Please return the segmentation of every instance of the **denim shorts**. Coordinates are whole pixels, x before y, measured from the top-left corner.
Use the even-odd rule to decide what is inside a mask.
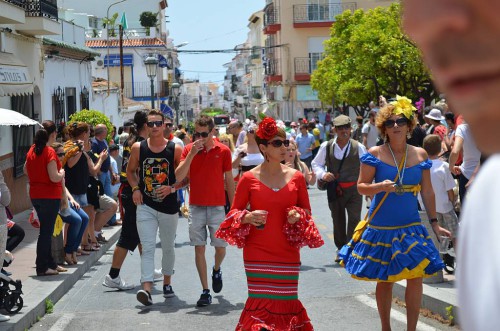
[[[74,194],[72,195],[74,199],[82,208],[88,206],[87,194],[82,194],[78,195]]]
[[[225,218],[225,213],[224,206],[203,206],[189,205],[189,217],[188,221],[189,225],[189,234],[191,246],[205,246],[207,242],[208,233],[210,234],[211,246],[218,247],[227,247],[227,242],[221,239],[215,237],[215,233]]]

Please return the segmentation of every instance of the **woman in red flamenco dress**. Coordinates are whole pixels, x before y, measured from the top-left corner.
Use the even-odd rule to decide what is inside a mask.
[[[276,123],[272,118],[265,118],[260,124],[255,136],[260,149],[265,158],[265,162],[243,175],[239,182],[231,210],[215,235],[231,244],[243,249],[244,263],[248,286],[248,298],[235,331],[287,331],[298,330],[305,331],[314,330],[305,308],[297,298],[300,263],[300,248],[307,245],[312,248],[321,247],[324,243],[310,215],[310,205],[305,180],[301,172],[281,164],[289,144],[284,130],[277,128]]]

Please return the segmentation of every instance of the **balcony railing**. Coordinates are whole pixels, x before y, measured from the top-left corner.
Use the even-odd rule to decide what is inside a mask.
[[[57,0],[23,0],[24,4],[25,12],[26,17],[42,17],[57,21],[58,17]]]
[[[278,7],[273,6],[269,6],[269,7],[265,9],[264,16],[264,27],[269,26],[269,25],[280,24],[279,9]]]
[[[124,97],[130,98],[151,97],[151,81],[145,82],[124,82]],[[154,87],[155,89],[155,98],[156,94],[160,97],[168,96],[169,92],[168,81],[164,81],[159,83],[155,83]]]
[[[295,74],[298,75],[309,75],[317,69],[317,63],[319,59],[319,58],[298,57],[294,59],[294,64]]]
[[[349,10],[353,11],[357,9],[357,2],[347,2],[345,3],[314,4],[304,5],[293,5],[293,11],[294,23],[302,23],[325,22],[334,22],[336,16],[343,13],[344,11]]]
[[[265,75],[270,76],[274,76],[281,75],[281,71],[280,60],[278,59],[268,59],[266,63],[265,64]]]
[[[16,6],[24,9],[24,0],[5,0],[5,2],[9,3]]]

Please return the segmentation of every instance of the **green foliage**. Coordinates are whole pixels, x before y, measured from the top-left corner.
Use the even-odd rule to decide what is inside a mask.
[[[202,114],[213,117],[213,116],[227,114],[223,109],[219,108],[206,108],[202,110],[201,113]]]
[[[108,117],[101,112],[97,110],[89,110],[85,109],[71,115],[68,125],[71,125],[72,122],[85,122],[95,127],[96,125],[101,124],[105,124],[108,130],[108,134],[107,141],[113,138],[111,136],[113,126]]]
[[[451,326],[452,325],[453,327],[454,323],[453,308],[453,307],[451,304],[450,306],[446,307],[446,315]]]
[[[48,298],[45,301],[45,306],[46,312],[47,314],[51,314],[53,313],[54,305],[52,301]]]
[[[146,11],[141,13],[139,19],[141,26],[142,26],[146,28],[146,35],[149,36],[150,34],[150,28],[156,26],[158,21],[157,15],[149,11]]]
[[[378,7],[369,11],[357,10],[353,12],[347,11],[336,17],[336,21],[331,28],[331,38],[325,42],[325,56],[318,64],[318,69],[312,74],[311,85],[318,93],[320,100],[328,104],[335,100],[335,104],[366,105],[371,101],[377,101],[380,94],[393,98],[396,94],[406,96],[415,101],[422,96],[428,103],[437,94],[431,82],[430,76],[422,61],[420,52],[412,42],[401,31],[401,20],[400,5],[396,3],[387,8]]]
[[[106,17],[102,18],[102,24],[103,28],[107,28],[110,37],[116,37],[115,28],[116,30],[116,21],[118,17],[119,14],[118,13],[114,13],[110,18]]]

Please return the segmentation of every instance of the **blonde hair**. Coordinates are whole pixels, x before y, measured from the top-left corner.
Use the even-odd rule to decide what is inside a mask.
[[[386,133],[385,123],[390,117],[394,115],[395,106],[390,104],[387,104],[387,105],[380,109],[377,113],[375,120],[375,124],[380,134],[384,139],[387,138]],[[413,133],[412,132],[416,125],[417,124],[415,115],[413,115],[412,119],[407,119],[408,121],[408,125],[409,133]],[[402,116],[406,118],[404,115]]]
[[[294,169],[298,170],[302,172],[301,162],[299,156],[298,150],[298,146],[296,142],[294,140],[290,140],[290,144],[289,147],[294,147],[296,151],[296,153],[294,157],[293,164]]]
[[[235,147],[233,142],[232,135],[228,134],[220,134],[218,138],[220,140],[218,141],[225,140],[229,141],[229,148],[231,152],[234,152]]]

